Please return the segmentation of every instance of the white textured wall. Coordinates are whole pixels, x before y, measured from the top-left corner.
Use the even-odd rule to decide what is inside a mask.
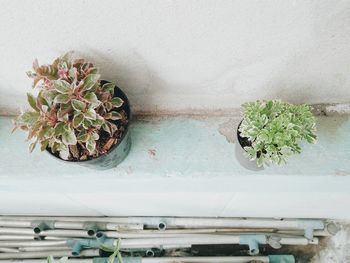
[[[25,74],[36,56],[40,62],[49,62],[55,57],[68,50],[76,50],[78,54],[94,61],[101,67],[104,78],[117,81],[129,96],[136,110],[173,110],[235,108],[245,101],[261,98],[280,98],[295,102],[350,102],[350,1],[319,0],[315,1],[282,1],[278,0],[254,1],[213,1],[209,0],[195,1],[186,0],[112,1],[62,0],[58,1],[38,0],[0,0],[0,111],[12,113],[25,103],[25,93],[30,90],[31,85]]]

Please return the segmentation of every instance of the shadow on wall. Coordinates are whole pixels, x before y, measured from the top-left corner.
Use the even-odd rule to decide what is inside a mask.
[[[112,50],[107,50],[106,52],[91,48],[88,48],[86,54],[79,54],[79,56],[84,57],[88,60],[93,61],[95,65],[100,68],[101,78],[114,82],[127,94],[134,112],[142,112],[146,105],[148,109],[151,106],[156,107],[156,103],[153,99],[153,95],[163,91],[166,86],[165,81],[159,78],[158,74],[154,72],[149,64],[140,54],[133,49],[129,49],[121,54],[115,55],[111,55]],[[113,57],[119,57],[118,61],[114,60]]]
[[[22,105],[22,97],[19,97],[17,93],[14,91],[5,90],[1,90],[0,99],[0,115],[10,116],[19,114],[21,110],[30,109],[30,108],[29,104],[24,107],[20,107],[17,105]],[[2,98],[11,98],[11,103],[12,107],[10,108],[9,109],[8,102]],[[25,92],[23,96],[26,96]]]
[[[285,66],[272,77],[270,82],[265,85],[265,89],[269,89],[275,92],[274,97],[293,103],[318,103],[322,102],[322,98],[327,98],[327,103],[334,103],[339,102],[339,91],[343,96],[344,100],[350,102],[350,69],[349,65],[350,57],[350,53],[345,51],[348,47],[350,39],[350,33],[347,40],[342,32],[350,32],[350,2],[346,3],[348,7],[344,8],[344,1],[340,6],[338,2],[326,3],[330,6],[326,9],[321,2],[315,11],[318,18],[315,22],[313,33],[310,37],[311,40],[309,45],[295,55],[286,59]],[[338,90],[338,95],[333,91]]]

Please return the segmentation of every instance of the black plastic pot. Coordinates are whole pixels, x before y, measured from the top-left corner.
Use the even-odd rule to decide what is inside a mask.
[[[251,142],[246,137],[242,137],[239,131],[239,128],[243,120],[239,123],[239,124],[236,131],[237,137],[237,142],[235,148],[235,153],[237,161],[245,168],[249,170],[256,171],[257,171],[265,169],[262,167],[258,167],[257,163],[256,165],[256,160],[252,160],[248,159],[245,155],[246,151],[245,152],[244,147],[252,145],[251,144]]]
[[[48,149],[47,150],[51,155],[60,160],[66,162],[76,163],[76,164],[94,169],[100,170],[104,170],[109,169],[115,167],[119,164],[125,159],[129,152],[131,147],[131,139],[130,135],[129,126],[131,118],[131,113],[129,100],[123,91],[119,87],[115,86],[114,91],[114,97],[120,97],[124,102],[120,109],[124,110],[126,113],[128,118],[128,122],[126,126],[125,125],[125,130],[123,134],[118,143],[113,145],[108,152],[97,157],[85,160],[79,160],[75,161],[61,159],[58,155],[54,154]],[[101,84],[109,83],[109,81],[101,80]]]

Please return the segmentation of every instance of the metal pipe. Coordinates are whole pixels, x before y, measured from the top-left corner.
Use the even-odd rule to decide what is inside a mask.
[[[0,216],[0,226],[3,227],[14,227],[25,228],[29,228],[33,225],[31,225],[31,221],[21,220],[20,220],[2,219]]]
[[[58,257],[71,256],[71,251],[68,249],[66,250],[57,251],[53,250],[49,251],[25,252],[5,253],[0,253],[0,259],[20,259],[39,258],[47,258],[48,254],[54,257]],[[82,251],[80,255],[83,257],[92,257],[97,256],[99,255],[99,251],[95,249],[89,249]]]
[[[69,230],[65,229],[53,230],[49,230],[41,231],[40,234],[34,234],[32,229],[28,228],[10,228],[0,227],[0,234],[13,235],[21,235],[38,236],[42,236],[63,237],[90,237],[87,233],[87,231],[81,230]]]
[[[0,263],[47,263],[47,257],[40,259],[0,259]],[[89,258],[81,259],[83,258],[78,259],[76,258],[72,258],[67,262],[72,263],[93,263],[93,259]]]
[[[7,220],[16,220],[20,221],[31,220],[48,220],[67,221],[82,222],[86,221],[93,222],[108,222],[120,224],[143,224],[149,227],[157,228],[161,222],[165,223],[167,228],[172,228],[176,227],[185,228],[198,228],[209,227],[232,228],[267,228],[290,229],[304,229],[305,224],[316,224],[319,226],[324,225],[322,220],[316,220],[306,219],[302,220],[298,219],[286,219],[282,220],[276,219],[257,219],[253,218],[249,219],[231,218],[212,218],[180,217],[44,217],[46,216],[40,217],[30,216],[25,217],[11,216],[0,216],[0,222]]]
[[[15,253],[19,252],[19,250],[14,248],[0,248],[0,252],[4,253],[8,252],[11,253]]]
[[[163,257],[143,258],[141,259],[136,257],[135,262],[148,263],[185,263],[183,262],[190,263],[240,263],[259,262],[263,263],[284,262],[293,262],[294,257],[290,255],[278,255],[274,256],[243,256],[211,257]],[[94,259],[69,259],[69,262],[76,263],[105,263],[107,259],[105,258],[96,258]],[[0,263],[46,263],[46,259],[38,260],[40,259],[34,260],[29,259],[25,260],[1,260]],[[275,261],[279,256],[280,261]],[[132,262],[132,260],[128,260],[128,262]],[[281,261],[284,259],[286,261]]]
[[[93,235],[99,230],[143,230],[143,224],[137,224],[102,222],[87,222],[79,221],[75,222],[65,221],[55,221],[51,219],[41,219],[39,218],[31,220],[18,220],[4,219],[0,217],[0,227],[28,228],[33,228],[34,233],[38,234],[46,230],[53,229],[71,229],[93,231]]]
[[[69,249],[67,248],[69,247],[65,246],[49,247],[40,246],[42,247],[20,247],[19,246],[18,251],[23,252],[31,252],[48,251],[60,251]]]
[[[13,240],[34,240],[35,237],[33,236],[28,236],[30,235],[26,236],[12,235],[0,235],[0,241],[8,240],[6,241]]]
[[[185,237],[187,238],[179,237],[173,237],[153,238],[131,239],[123,239],[121,242],[121,248],[130,248],[130,246],[139,247],[141,248],[156,247],[164,245],[175,245],[188,244],[195,245],[218,244],[239,244],[242,236],[228,235],[207,235],[209,236],[193,237]],[[318,243],[318,239],[309,240],[303,237],[282,237],[279,242],[283,245],[299,245],[316,244]],[[97,240],[103,244],[106,238],[103,234],[97,233]],[[118,240],[112,240],[108,239],[109,242],[113,241],[113,246],[117,245]]]
[[[150,258],[144,258],[142,259],[142,263],[175,263],[179,262],[194,263],[247,263],[257,261],[255,262],[268,263],[270,262],[268,257],[266,256],[254,257],[250,257],[244,256],[240,257],[236,256],[238,257],[178,257],[180,258],[172,257]]]
[[[66,241],[62,240],[63,241],[60,240],[56,241],[0,241],[0,247],[28,247],[47,246],[53,247],[60,246],[66,246]]]
[[[259,233],[279,235],[279,234],[298,235],[303,235],[303,230],[285,230],[277,231],[269,229],[207,229],[170,229],[162,231],[157,230],[153,230],[111,231],[103,231],[107,236],[111,238],[133,238],[156,237],[172,237],[183,236],[185,237],[193,235],[216,234],[218,235],[223,234],[235,234],[237,235],[247,233]],[[68,230],[66,229],[50,230],[43,231],[39,234],[34,234],[31,228],[8,228],[2,227],[0,230],[0,234],[5,235],[9,237],[8,239],[18,239],[14,237],[10,237],[10,235],[23,237],[23,239],[35,239],[33,237],[44,236],[46,240],[50,239],[51,237],[62,238],[60,239],[67,238],[66,239],[74,237],[79,238],[91,238],[86,231],[82,230]],[[328,235],[326,231],[321,230],[315,231],[314,235],[318,236],[319,235],[321,236]],[[0,235],[0,240],[6,240],[5,237]]]

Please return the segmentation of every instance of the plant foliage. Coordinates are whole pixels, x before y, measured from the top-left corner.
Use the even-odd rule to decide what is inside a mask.
[[[82,160],[102,154],[108,150],[99,140],[102,132],[107,132],[110,138],[115,138],[119,130],[118,122],[127,122],[127,116],[121,108],[124,102],[120,97],[114,97],[114,89],[115,85],[111,83],[101,84],[99,71],[93,64],[82,59],[72,59],[72,51],[58,58],[51,65],[40,65],[36,59],[33,64],[33,70],[26,74],[33,79],[33,87],[38,89],[38,95],[27,94],[28,102],[32,109],[21,114],[14,120],[15,128],[18,127],[29,132],[28,139],[33,141],[30,146],[31,152],[39,142],[42,151],[48,148],[65,160],[71,159]]]
[[[311,111],[311,107],[306,105],[295,105],[276,100],[270,101],[259,101],[246,103],[242,105],[243,108],[244,118],[239,128],[240,136],[247,139],[249,145],[244,147],[247,156],[252,160],[256,160],[258,167],[267,166],[272,163],[282,164],[286,162],[288,157],[293,154],[301,152],[300,141],[305,140],[309,143],[316,143],[316,130],[315,119]]]

